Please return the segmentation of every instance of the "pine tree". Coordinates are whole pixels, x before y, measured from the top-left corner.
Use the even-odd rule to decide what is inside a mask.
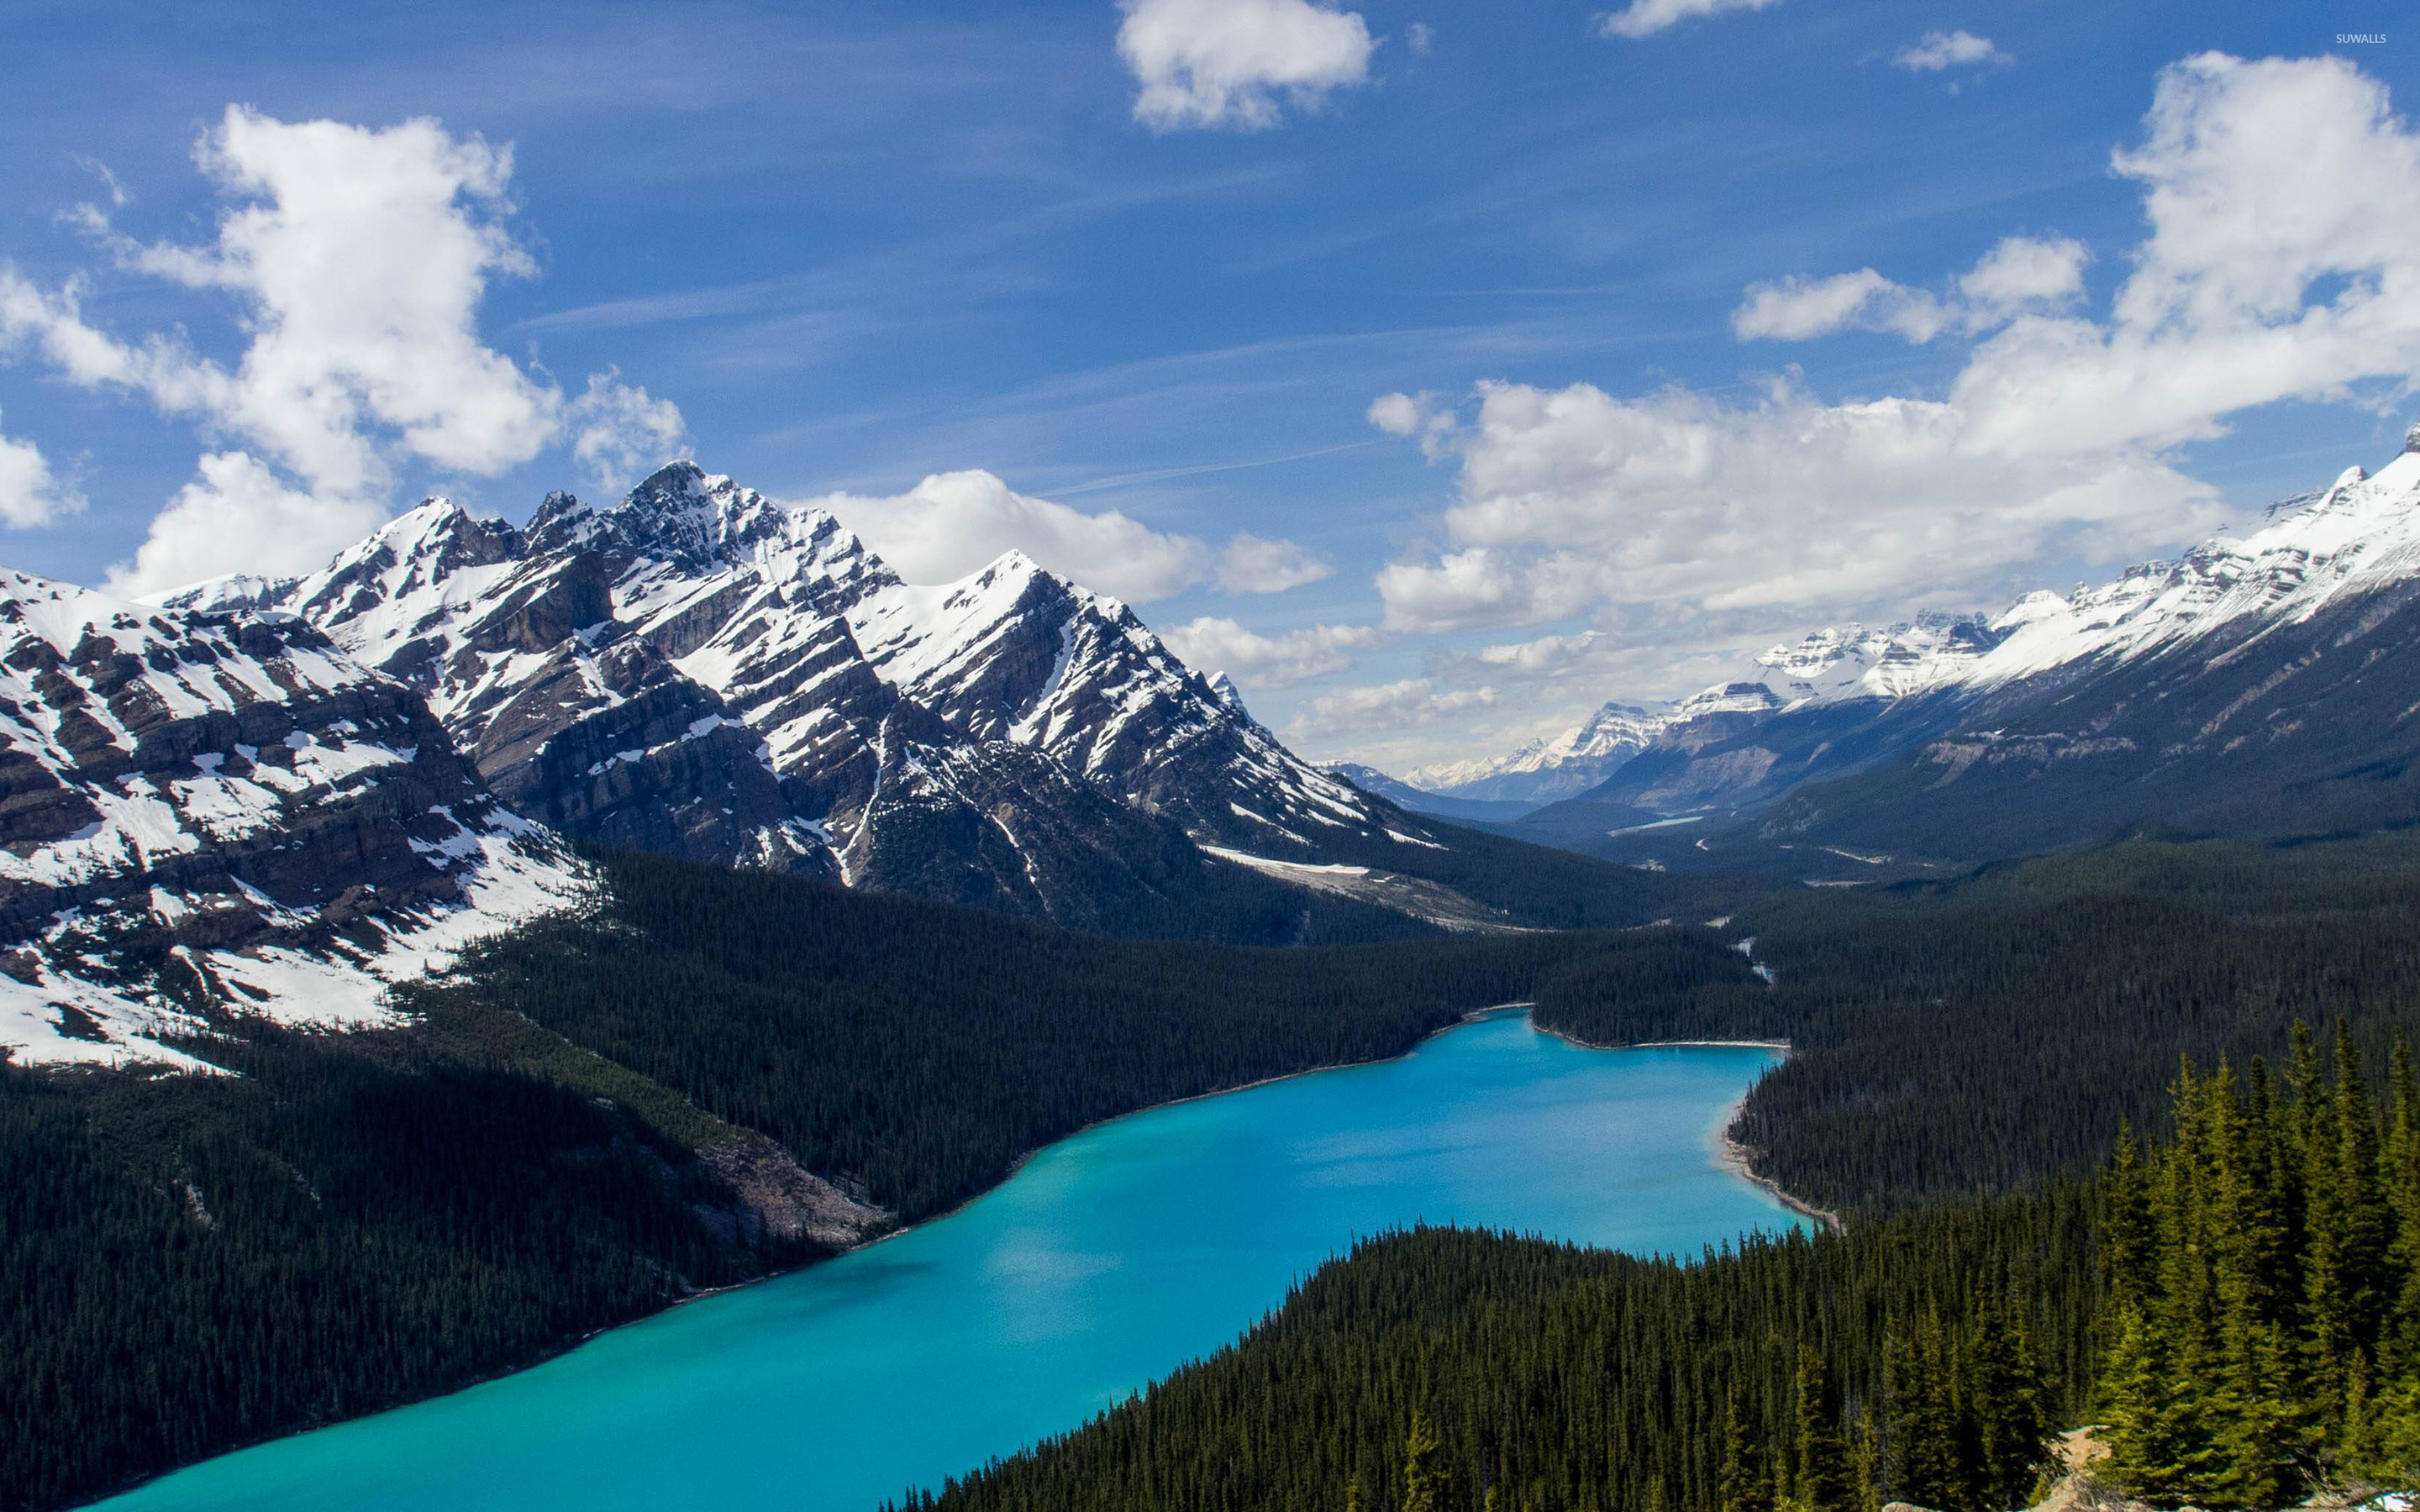
[[[2114,1154],[2102,1178],[2105,1205],[2101,1251],[2107,1289],[2114,1302],[2142,1302],[2155,1287],[2154,1247],[2142,1153],[2130,1123],[2122,1121]]]
[[[2211,1485],[2230,1505],[2278,1505],[2300,1443],[2294,1404],[2299,1396],[2278,1319],[2285,1289],[2280,1281],[2282,1228],[2276,1211],[2273,1152],[2273,1122],[2264,1068],[2256,1059],[2247,1093],[2239,1101],[2230,1068],[2224,1062],[2203,1089],[2205,1107],[2199,1122],[2209,1143],[2211,1167],[2206,1193],[2210,1266],[2218,1311],[2217,1368],[2206,1386],[2211,1439]]]
[[[1415,1413],[1405,1445],[1402,1512],[1436,1512],[1442,1475],[1434,1463],[1440,1443],[1426,1412]]]
[[[2032,1338],[2020,1312],[1996,1313],[1987,1304],[1978,1316],[1975,1347],[1970,1355],[1970,1401],[1977,1422],[1979,1477],[1975,1489],[1981,1504],[1992,1507],[2024,1505],[2047,1458],[2049,1425]]]
[[[2393,1052],[2390,1078],[2389,1135],[2380,1162],[2381,1196],[2397,1231],[2380,1284],[2393,1309],[2379,1350],[2373,1435],[2378,1456],[2374,1468],[2380,1477],[2407,1484],[2420,1477],[2420,1082],[2415,1082],[2411,1045],[2398,1028]]]
[[[2335,1099],[2340,1147],[2338,1171],[2345,1233],[2345,1281],[2354,1293],[2348,1303],[2353,1332],[2366,1356],[2373,1349],[2387,1317],[2385,1284],[2395,1235],[2394,1211],[2381,1185],[2381,1149],[2376,1115],[2348,1022],[2339,1017],[2335,1026]]]
[[[2116,1481],[2146,1499],[2177,1502],[2192,1500],[2200,1484],[2201,1453],[2183,1423],[2180,1401],[2189,1385],[2174,1370],[2162,1333],[2142,1305],[2129,1304],[2117,1317],[2108,1355],[2097,1388],[2112,1450],[2110,1472]]]
[[[1952,1352],[1937,1312],[1926,1311],[1907,1353],[1908,1376],[1902,1389],[1902,1416],[1898,1431],[1900,1444],[1900,1496],[1925,1507],[1947,1508],[1959,1501],[1962,1486],[1960,1456],[1961,1430]]]
[[[2304,1099],[2302,1183],[2305,1191],[2307,1236],[2304,1270],[2306,1331],[2304,1340],[2308,1372],[2332,1427],[2339,1417],[2350,1366],[2363,1343],[2358,1330],[2360,1257],[2351,1252],[2357,1183],[2344,1168],[2349,1140],[2342,1126],[2342,1077],[2332,1090],[2313,1075],[2313,1085]]]
[[[1726,1389],[1724,1434],[1717,1487],[1719,1512],[1758,1512],[1770,1505],[1771,1484],[1755,1439],[1742,1414],[1740,1381],[1734,1376]]]
[[[1796,1512],[1850,1512],[1852,1492],[1850,1473],[1839,1437],[1827,1410],[1825,1371],[1822,1355],[1810,1345],[1801,1344],[1794,1383],[1794,1435],[1797,1463],[1791,1503]]]

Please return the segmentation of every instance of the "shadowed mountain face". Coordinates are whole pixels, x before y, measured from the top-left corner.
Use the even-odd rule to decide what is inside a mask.
[[[2065,597],[2035,593],[1990,622],[1948,621],[1858,664],[1855,636],[1818,634],[1762,659],[1794,684],[1765,709],[1712,719],[1672,719],[1605,784],[1520,820],[1516,832],[1627,856],[1647,842],[1607,834],[1606,814],[1704,815],[1702,855],[1722,856],[1717,822],[1746,813],[1733,838],[1962,861],[2087,840],[2141,819],[2244,833],[2287,834],[2408,822],[2420,808],[2406,773],[2420,751],[2420,665],[2412,642],[2420,633],[2420,443],[2372,476],[2350,468],[2328,488],[2288,501],[2259,532],[2211,539],[2175,562],[2150,563]]]
[[[1181,908],[1214,892],[1298,894],[1288,870],[1343,862],[1423,872],[1460,837],[1309,765],[1175,656],[1122,602],[1085,591],[1014,551],[954,584],[908,585],[826,512],[790,508],[689,464],[673,465],[605,509],[553,494],[524,529],[475,518],[442,500],[421,505],[306,578],[287,580],[223,579],[176,595],[179,607],[298,615],[354,658],[415,688],[499,798],[523,816],[580,836],[694,859],[772,867],[1090,926],[1156,902]]]

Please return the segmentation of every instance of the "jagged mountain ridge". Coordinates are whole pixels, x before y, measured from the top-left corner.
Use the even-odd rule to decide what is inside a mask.
[[[1306,764],[1165,646],[1123,602],[1085,591],[1015,551],[946,586],[908,585],[825,511],[794,508],[680,462],[602,509],[558,492],[520,530],[435,500],[399,517],[316,573],[283,582],[226,579],[173,595],[172,604],[300,615],[359,660],[418,688],[501,799],[528,818],[601,841],[699,859],[825,872],[853,885],[912,892],[1078,924],[1099,923],[1105,898],[1158,896],[1196,887],[1227,851],[1294,863],[1331,860],[1338,845],[1405,856],[1440,843],[1419,822]]]
[[[2321,705],[2345,766],[2376,765],[2390,784],[2403,761],[2412,698],[2390,707],[2409,659],[2392,648],[2420,569],[2420,425],[2400,455],[2374,477],[2354,466],[2327,488],[2287,501],[2257,532],[2209,539],[2176,560],[2140,563],[2106,583],[2027,595],[1988,622],[1950,621],[1931,647],[1847,674],[1821,665],[1808,691],[1745,727],[1689,743],[1664,736],[1587,799],[1672,814],[1775,808],[1761,825],[1766,835],[1957,855],[2074,828],[1964,810],[1984,800],[1945,796],[1953,787],[1973,795],[1998,784],[2001,803],[2039,807],[2069,784],[2052,773],[2090,773],[2110,794],[2066,794],[2057,804],[2080,825],[2117,825],[2140,816],[2250,823],[2230,789],[2281,795],[2293,766],[2255,748],[2302,748],[2311,782],[2324,781],[2330,760],[2315,748]],[[1582,834],[1594,815],[1579,804],[1530,816],[1532,833]],[[1807,666],[1847,636],[1820,635],[1761,659]],[[2330,800],[2318,808],[2364,823],[2392,816],[2376,803]]]
[[[1982,615],[1950,615],[1926,610],[1910,619],[1877,629],[1854,624],[1814,631],[1796,642],[1776,645],[1755,658],[1761,680],[1784,704],[1808,700],[1832,701],[1858,698],[1896,699],[1956,680],[2007,636],[1998,624]]]
[[[1819,630],[1762,652],[1741,678],[1713,686],[1689,699],[1659,705],[1609,701],[1559,737],[1536,739],[1506,756],[1436,764],[1416,769],[1402,779],[1416,792],[1453,798],[1526,802],[1534,807],[1588,792],[1610,780],[1633,759],[1658,747],[1698,748],[1738,722],[1730,716],[1776,712],[1793,704],[1905,697],[1950,680],[2004,637],[1987,618],[1927,612],[1879,629],[1855,624]]]
[[[355,664],[305,622],[146,607],[16,572],[0,572],[0,1051],[20,1063],[148,1060],[197,1064],[160,1040],[211,1032],[232,1013],[330,1026],[386,1023],[385,986],[441,964],[469,940],[585,901],[585,872],[547,834],[499,805],[414,693]]]

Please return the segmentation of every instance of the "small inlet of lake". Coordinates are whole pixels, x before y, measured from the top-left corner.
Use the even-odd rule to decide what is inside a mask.
[[[1063,1430],[1241,1335],[1308,1273],[1363,1235],[1419,1222],[1486,1226],[1633,1251],[1691,1254],[1751,1229],[1779,1230],[1798,1222],[1765,1194],[1715,1164],[1719,1124],[1776,1054],[1754,1046],[1578,1050],[1506,1011],[1438,1036],[1400,1060],[1326,1072],[1139,1114],[1096,1127],[1037,1153],[1009,1181],[957,1211],[864,1250],[613,1331],[546,1365],[435,1400],[241,1451],[184,1470],[102,1504],[117,1512],[277,1509],[292,1512],[484,1512],[753,1507],[858,1512]]]

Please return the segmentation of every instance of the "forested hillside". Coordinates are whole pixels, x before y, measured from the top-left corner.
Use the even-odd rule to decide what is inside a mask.
[[[600,917],[504,938],[402,1001],[416,1016],[407,1028],[305,1035],[235,1017],[178,1046],[232,1074],[0,1071],[0,1357],[12,1363],[0,1415],[0,1508],[53,1507],[248,1441],[423,1396],[557,1351],[588,1332],[823,1252],[814,1233],[933,1214],[1002,1178],[1019,1154],[1103,1117],[1270,1076],[1398,1054],[1472,1010],[1532,995],[1554,975],[1601,956],[1654,956],[1679,984],[1746,980],[1745,962],[1707,931],[1500,934],[1353,949],[1259,949],[1094,938],[969,910],[659,858],[608,855],[598,861],[614,899]],[[799,1203],[848,1206],[814,1170],[882,1208],[800,1219]]]
[[[1707,1034],[1791,1039],[1799,1052],[1755,1088],[1738,1130],[1764,1174],[1822,1207],[1868,1209],[1993,1191],[2091,1167],[2112,1146],[2123,1122],[2157,1129],[2179,1053],[2208,1061],[2283,1054],[2294,1020],[2346,1017],[2374,1065],[2420,996],[2420,843],[2402,836],[2285,847],[2143,837],[2082,854],[1991,866],[1957,882],[1776,892],[1732,921],[1777,978],[1769,993],[1735,982],[1675,983],[1649,958],[1606,961],[1575,970],[1541,990],[1539,1021],[1599,1043]]]
[[[378,1410],[535,1361],[594,1329],[640,1317],[698,1288],[745,1279],[820,1253],[814,1242],[747,1232],[742,1203],[678,1142],[627,1110],[530,1074],[435,1057],[405,1036],[299,1035],[259,1028],[253,1041],[208,1047],[234,1075],[47,1074],[0,1068],[0,1507],[50,1507],[93,1496],[136,1477],[273,1433]]]

